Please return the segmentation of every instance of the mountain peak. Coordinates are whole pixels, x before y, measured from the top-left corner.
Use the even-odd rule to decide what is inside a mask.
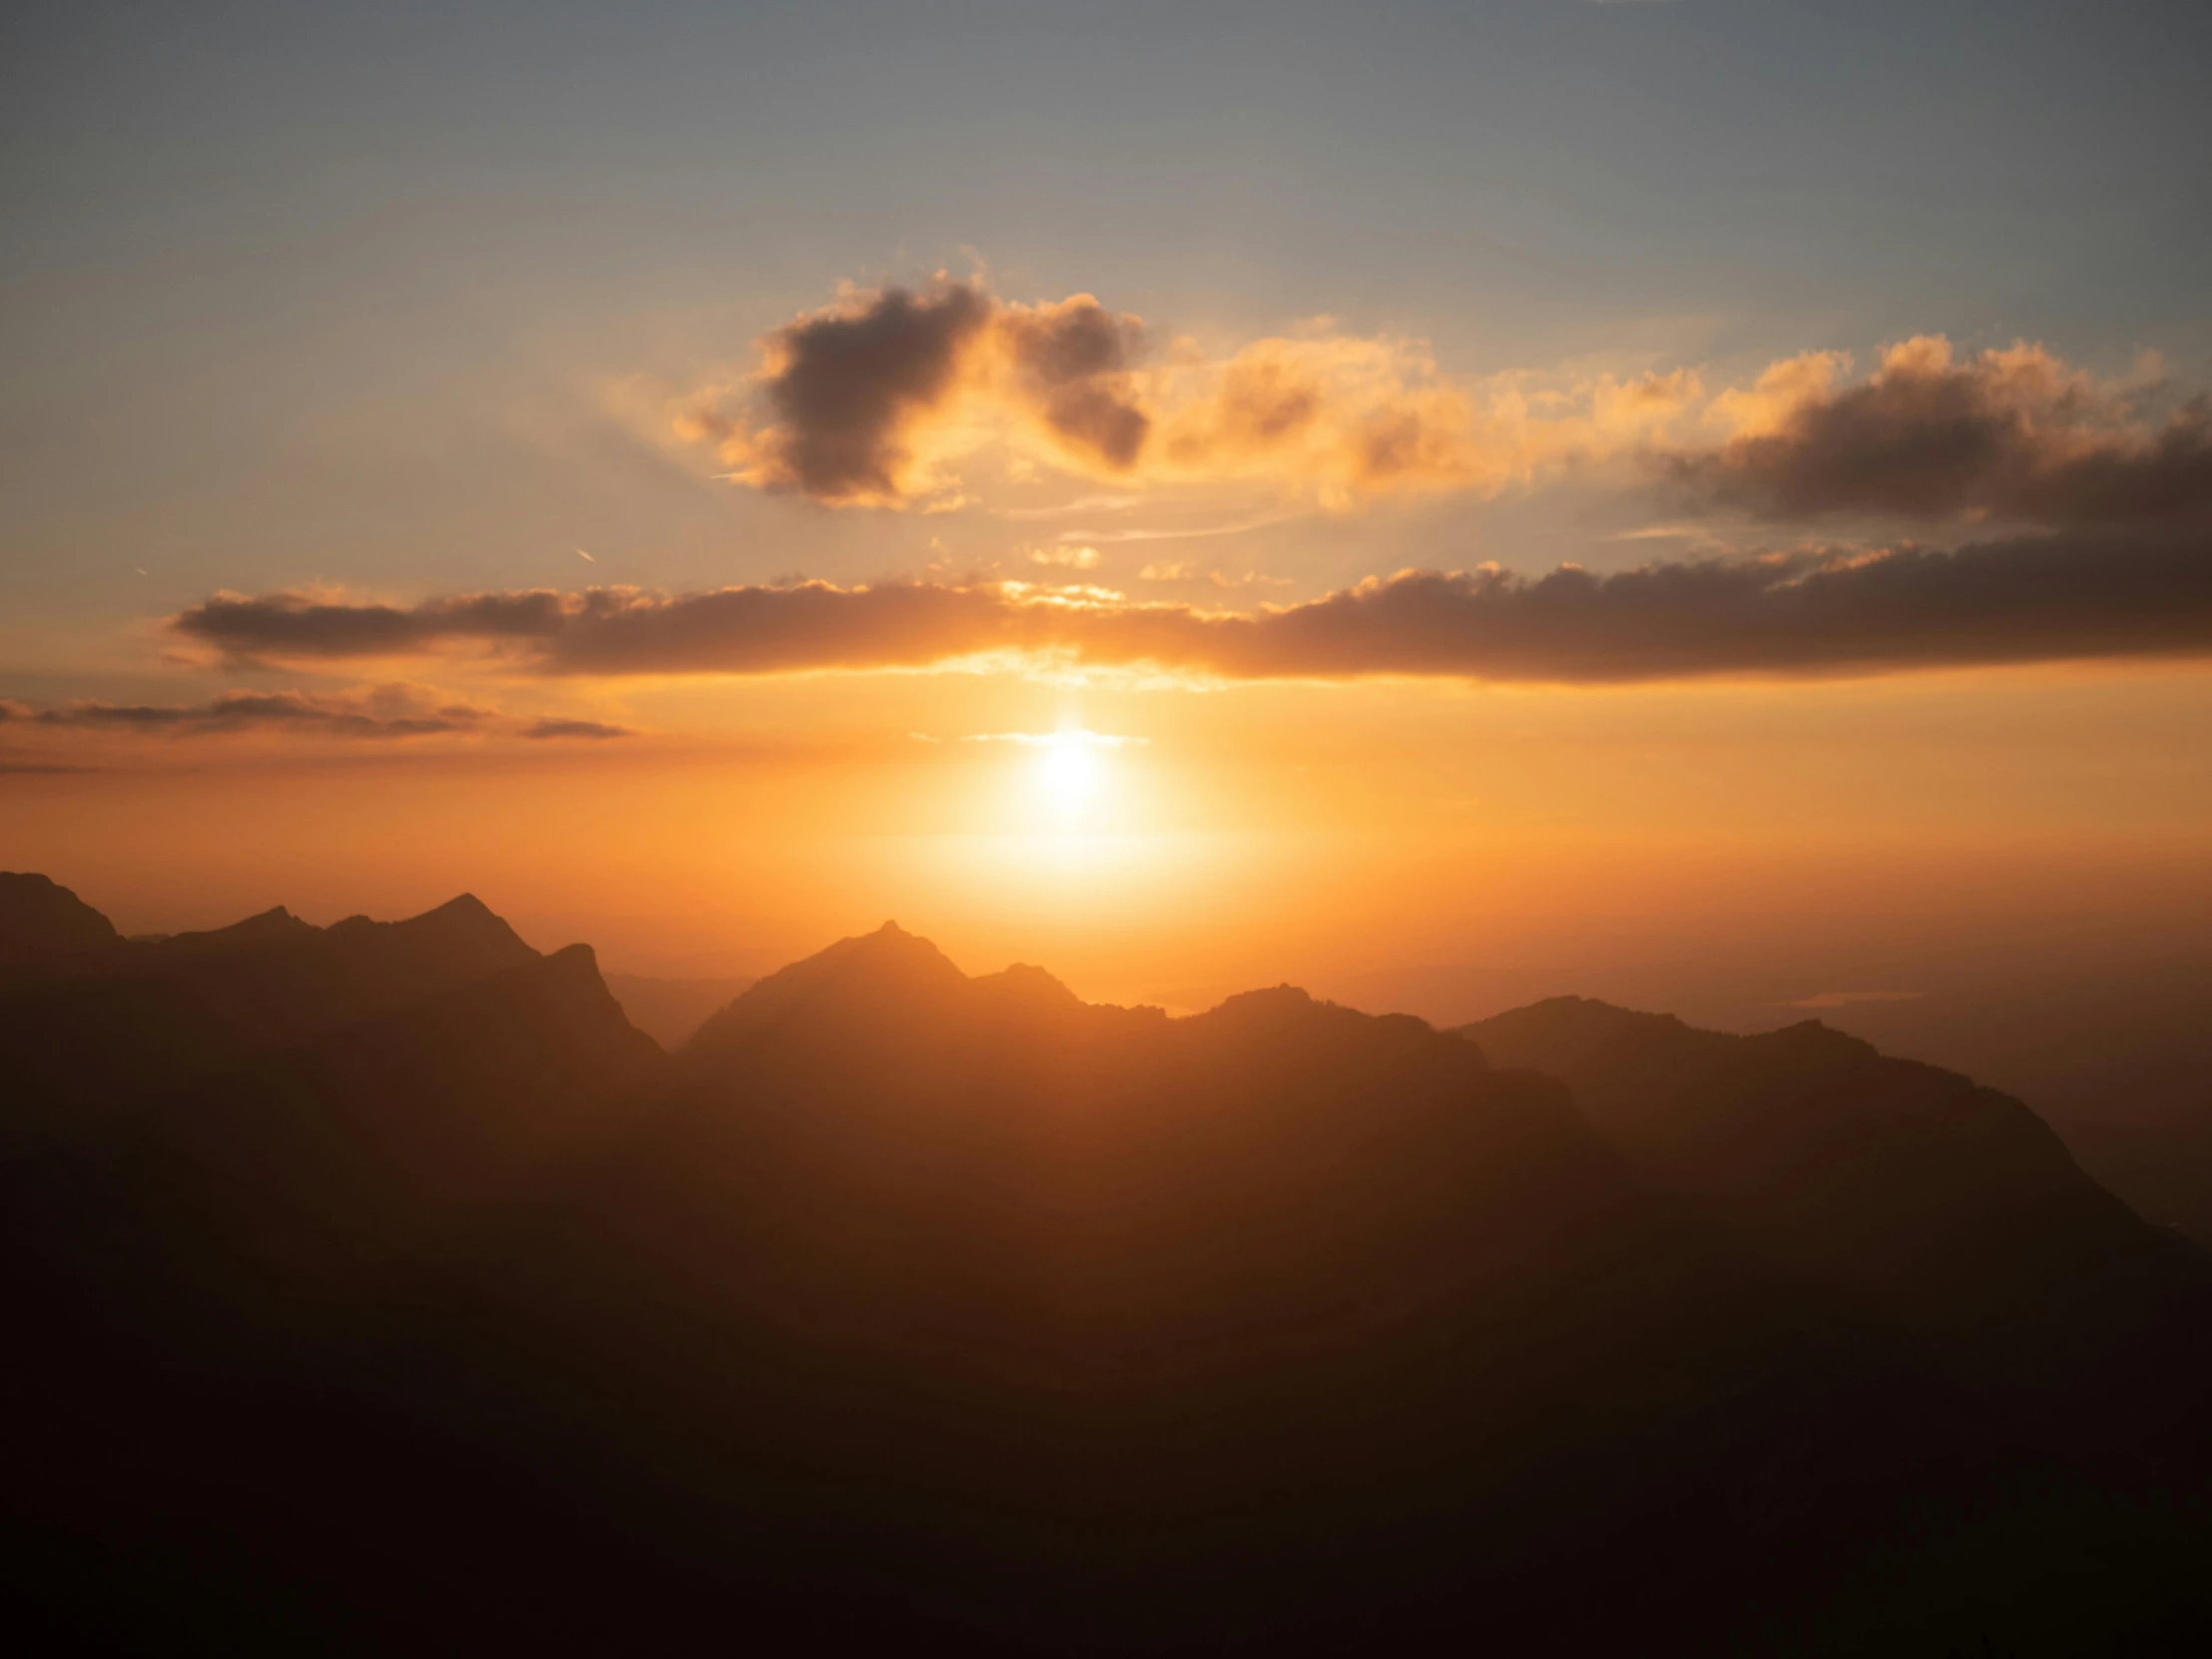
[[[431,909],[393,924],[409,931],[472,939],[505,947],[526,947],[505,920],[473,894],[465,892]]]
[[[931,942],[888,921],[870,933],[849,936],[757,982],[701,1027],[691,1046],[711,1048],[739,1038],[800,1009],[890,1002],[923,1010],[935,998],[967,986],[971,981]]]
[[[108,918],[67,889],[40,873],[0,872],[0,963],[23,962],[109,949],[121,941]]]
[[[177,933],[162,941],[159,949],[173,953],[217,951],[264,946],[316,934],[320,930],[291,913],[285,905],[277,904],[224,927]]]

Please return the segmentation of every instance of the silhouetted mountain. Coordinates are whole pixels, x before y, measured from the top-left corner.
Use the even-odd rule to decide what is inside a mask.
[[[2027,959],[2012,973],[1997,972],[1912,1000],[1854,1005],[1836,1013],[1835,1020],[1888,1052],[1926,1059],[1969,1074],[2024,1100],[2058,1132],[2087,1171],[2151,1221],[2177,1227],[2212,1248],[2212,947],[2194,941],[2148,952],[2136,961]]]
[[[2102,1195],[2012,1102],[1813,1029],[1751,1047],[1586,1004],[1525,1011],[1481,1046],[1404,1016],[1372,1018],[1278,986],[1189,1018],[1088,1004],[1033,966],[973,978],[895,925],[833,946],[745,990],[671,1058],[629,1024],[582,947],[539,958],[471,900],[404,923],[311,928],[281,915],[0,996],[0,1032],[51,1069],[72,1047],[34,1040],[41,1013],[134,1049],[10,1111],[0,1177],[14,1361],[0,1402],[16,1607],[47,1645],[638,1648],[939,1646],[963,1652],[1254,1651],[1766,1652],[2138,1651],[2201,1634],[2202,1509],[2142,1459],[2142,1436],[2089,1434],[2067,1411],[2154,1422],[2177,1467],[2198,1454],[2171,1401],[2189,1386],[2203,1266]],[[2118,1331],[2156,1347],[2164,1378],[2075,1363]],[[1556,1077],[1492,1067],[1519,1042],[1558,1045]],[[2018,1386],[1998,1355],[2058,1380]]]
[[[1463,1028],[1492,1058],[1566,1079],[1588,1121],[1653,1185],[1694,1202],[1775,1267],[1850,1298],[1854,1306],[1916,1338],[1958,1376],[2084,1440],[2132,1445],[2150,1462],[2191,1479],[2208,1472],[2199,1390],[2212,1375],[2212,1297],[2201,1252],[2157,1233],[2081,1172],[2057,1136],[2018,1101],[1932,1066],[1884,1057],[1868,1044],[1811,1020],[1757,1036],[1726,1035],[1580,998],[1555,998]]]
[[[30,966],[43,966],[116,948],[123,942],[108,918],[44,875],[0,871],[0,970]]]
[[[706,1020],[755,982],[750,978],[716,977],[662,978],[643,975],[608,973],[605,980],[632,1023],[655,1038],[665,1049],[674,1050],[689,1042]]]
[[[112,1110],[139,1092],[289,1046],[534,958],[536,954],[476,898],[465,895],[429,912],[397,923],[357,916],[317,929],[278,907],[220,930],[177,934],[156,942],[122,941],[108,950],[58,961],[45,975],[20,976],[0,1003],[0,1070],[14,1079],[13,1115],[21,1118],[41,1111]]]

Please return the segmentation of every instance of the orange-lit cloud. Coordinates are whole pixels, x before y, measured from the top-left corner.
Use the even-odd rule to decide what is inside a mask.
[[[1906,546],[1661,562],[1603,577],[1569,565],[1533,581],[1491,567],[1470,572],[1407,571],[1295,605],[1232,613],[1128,600],[1106,589],[905,582],[847,588],[821,582],[667,595],[612,588],[466,595],[401,607],[289,595],[220,596],[171,620],[176,632],[236,657],[308,659],[483,653],[525,672],[561,675],[747,675],[810,670],[911,668],[996,652],[1229,678],[1446,676],[1490,681],[1619,682],[1732,674],[1822,676],[1948,666],[2212,652],[2212,539],[2201,533],[2075,533],[1984,541],[1947,552]]]
[[[1031,305],[1002,299],[977,281],[939,277],[925,289],[853,290],[761,341],[759,371],[683,399],[674,417],[679,436],[712,445],[737,481],[841,506],[943,506],[961,500],[960,462],[994,444],[1009,458],[1124,484],[1266,479],[1333,506],[1391,491],[1497,483],[1529,463],[1516,410],[1499,419],[1462,388],[1447,382],[1418,342],[1351,337],[1320,329],[1257,340],[1217,358],[1182,340],[1151,353],[1142,319],[1109,310],[1088,293]]]
[[[1709,390],[1698,371],[1452,377],[1420,340],[1346,334],[1327,319],[1221,349],[1151,336],[1140,318],[1111,310],[1087,292],[1033,305],[1003,299],[979,280],[940,276],[924,288],[852,289],[765,338],[757,371],[682,398],[673,420],[681,438],[711,445],[737,481],[837,506],[948,508],[966,503],[973,470],[994,463],[1017,477],[1044,466],[1133,490],[1176,485],[1256,484],[1309,505],[1341,510],[1381,496],[1427,491],[1495,492],[1582,464],[1645,456],[1685,502],[1780,520],[1852,512],[2084,527],[2203,517],[2212,511],[2212,402],[2200,397],[2158,418],[2146,411],[2160,388],[2104,386],[2034,343],[1958,358],[1945,338],[1924,335],[1888,347],[1871,377],[1853,383],[1844,352],[1814,351],[1774,362],[1749,384]]]
[[[1690,499],[1789,520],[1836,513],[1885,513],[1927,518],[1982,517],[2059,527],[2205,520],[2212,515],[2212,404],[2200,395],[2160,421],[2144,421],[2132,396],[2098,386],[2039,346],[2024,343],[1958,360],[1944,338],[1924,335],[1888,348],[1876,373],[1862,383],[1838,387],[1844,361],[1836,353],[1817,353],[1776,364],[1749,390],[1726,392],[1714,400],[1714,413],[1737,429],[1719,448],[1668,456],[1665,469]]]

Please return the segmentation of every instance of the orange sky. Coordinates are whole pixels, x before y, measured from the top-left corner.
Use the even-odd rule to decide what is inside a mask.
[[[209,925],[277,902],[322,922],[356,910],[394,915],[472,888],[543,945],[591,939],[612,969],[751,974],[893,915],[977,969],[1037,958],[1093,997],[1192,1003],[1239,985],[1294,977],[1360,1000],[1419,998],[1394,969],[1480,963],[1497,998],[1603,986],[1561,982],[1574,973],[1691,995],[1715,955],[1768,964],[1776,1000],[1836,988],[1886,939],[1902,974],[1921,944],[1981,938],[1995,950],[2039,923],[2064,947],[2083,928],[2155,931],[2211,894],[2212,671],[2188,666],[1970,670],[1822,684],[1746,683],[1604,689],[1499,689],[1420,681],[1180,687],[1112,675],[840,674],[610,689],[604,713],[665,734],[582,747],[485,742],[403,753],[245,734],[76,748],[85,773],[11,776],[0,796],[0,839],[14,864],[48,870],[137,930]],[[1072,804],[1054,784],[1051,737],[1066,730],[1131,741],[1081,746],[1092,786]]]
[[[1249,34],[1212,10],[889,9],[860,31],[808,8],[636,8],[619,53],[534,6],[479,31],[427,13],[363,33],[308,9],[287,20],[147,19],[121,33],[50,7],[15,42],[0,341],[0,867],[46,870],[135,930],[210,925],[279,902],[315,919],[406,912],[471,888],[546,946],[588,938],[617,970],[755,973],[893,915],[976,968],[1037,959],[1092,996],[1174,1001],[1279,978],[1441,1015],[1562,989],[1754,1014],[1827,989],[1904,989],[1942,953],[2064,961],[2155,942],[2212,914],[2212,249],[2195,14],[2065,16],[2001,32],[1944,11],[1556,4],[1304,12]]]

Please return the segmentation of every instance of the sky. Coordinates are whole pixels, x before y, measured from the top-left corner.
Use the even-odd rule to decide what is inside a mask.
[[[612,968],[750,974],[894,915],[976,969],[1043,960],[1086,994],[1182,1005],[1278,978],[1446,1018],[1564,989],[1726,1010],[1737,1023],[1832,992],[1918,993],[1959,963],[2154,955],[2212,911],[2212,14],[2199,4],[1526,0],[1491,5],[1487,4],[11,6],[0,50],[0,865],[47,870],[136,930],[210,925],[278,902],[321,922],[478,892],[542,946],[589,938]]]

